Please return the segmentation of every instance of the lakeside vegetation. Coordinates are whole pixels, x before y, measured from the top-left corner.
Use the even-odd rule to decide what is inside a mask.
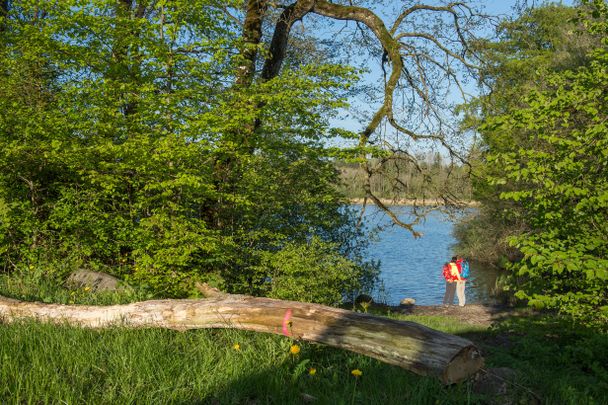
[[[504,21],[498,28],[498,40],[482,43],[485,76],[489,83],[487,92],[464,107],[467,116],[462,125],[481,134],[480,143],[474,146],[481,151],[475,166],[474,196],[482,203],[478,215],[464,220],[455,231],[460,240],[458,249],[481,259],[498,261],[510,271],[507,287],[514,296],[538,308],[550,308],[606,330],[608,318],[608,170],[607,90],[608,86],[608,6],[605,1],[594,1],[571,7],[550,4],[527,10],[517,19]]]

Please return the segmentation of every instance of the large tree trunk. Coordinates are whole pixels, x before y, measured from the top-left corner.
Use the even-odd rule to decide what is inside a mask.
[[[412,322],[395,320],[321,305],[248,296],[220,294],[210,298],[199,300],[160,300],[139,302],[126,305],[102,306],[90,306],[47,304],[35,302],[26,302],[0,297],[0,318],[7,323],[22,318],[34,318],[40,320],[96,328],[118,325],[129,327],[157,327],[181,330],[204,328],[232,328],[285,335],[294,339],[316,342],[366,355],[405,368],[418,374],[435,376],[446,384],[463,381],[483,367],[483,360],[477,348],[469,340],[437,331]]]
[[[267,0],[247,0],[245,19],[243,25],[243,48],[241,52],[242,61],[236,72],[236,81],[237,85],[242,85],[246,86],[252,84],[255,73],[255,68],[259,45],[262,37],[262,24],[265,11],[267,7]]]

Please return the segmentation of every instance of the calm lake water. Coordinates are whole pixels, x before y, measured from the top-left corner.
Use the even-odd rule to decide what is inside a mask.
[[[447,215],[436,212],[432,213],[415,228],[424,235],[416,239],[408,231],[397,226],[392,226],[392,221],[375,206],[367,206],[364,215],[365,221],[371,227],[380,226],[381,230],[377,234],[377,240],[370,245],[369,257],[381,262],[381,278],[383,286],[374,295],[374,300],[397,306],[402,298],[414,298],[417,305],[437,305],[442,303],[445,286],[441,268],[455,253],[451,246],[456,242],[452,234],[453,224]],[[489,293],[494,287],[497,275],[495,269],[482,266],[471,260],[471,275],[467,282],[466,293],[467,303],[487,302],[491,300]],[[406,221],[411,220],[411,207],[394,207],[400,219]],[[354,206],[359,210],[362,206]]]

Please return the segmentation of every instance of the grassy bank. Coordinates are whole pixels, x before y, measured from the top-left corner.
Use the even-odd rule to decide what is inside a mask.
[[[198,403],[221,404],[298,404],[315,398],[314,403],[331,404],[420,404],[483,403],[491,399],[473,392],[472,382],[446,387],[434,379],[422,377],[366,357],[318,345],[296,342],[284,337],[231,330],[207,330],[180,332],[155,329],[126,330],[120,328],[93,330],[28,322],[0,326],[0,403]],[[484,351],[488,367],[510,367],[517,371],[517,383],[510,386],[511,395],[518,404],[537,400],[547,404],[601,404],[608,389],[608,342],[605,335],[570,327],[553,319],[525,319],[513,320],[493,328],[469,325],[451,318],[422,316],[416,317],[388,314],[392,317],[411,320],[474,340]],[[45,300],[72,301],[79,303],[107,303],[113,299],[125,301],[140,298],[134,295],[127,297],[94,294],[83,290],[72,292],[57,288],[55,298],[50,288],[35,289],[31,281],[16,283],[3,276],[0,280],[0,294],[23,298],[27,288],[29,300],[44,290]],[[291,354],[290,349],[296,343],[301,351],[296,355]],[[363,373],[359,378],[351,374],[356,368]]]

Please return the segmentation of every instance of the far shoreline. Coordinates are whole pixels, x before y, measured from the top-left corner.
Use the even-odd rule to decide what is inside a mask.
[[[401,198],[395,199],[379,198],[380,202],[385,205],[392,206],[407,206],[442,207],[446,206],[445,201],[441,199],[407,199]],[[461,201],[457,204],[467,207],[479,207],[481,202],[477,201]],[[363,204],[365,200],[364,198],[351,198],[347,200],[352,204]],[[368,198],[366,202],[367,205],[375,205],[374,201]]]

